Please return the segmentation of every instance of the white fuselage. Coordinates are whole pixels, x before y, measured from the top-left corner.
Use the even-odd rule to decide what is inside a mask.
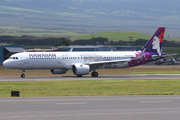
[[[116,52],[112,51],[114,52],[28,52],[18,53],[11,56],[10,58],[3,62],[3,66],[14,69],[19,69],[23,70],[32,69],[59,69],[63,68],[68,69],[72,69],[72,65],[75,64],[79,63],[80,64],[87,64],[91,62],[109,61],[114,60],[129,59],[136,57],[135,53],[137,53],[136,51],[132,52],[133,51],[127,52]],[[126,62],[122,62],[124,63],[116,63],[115,67],[117,68],[128,67],[128,63]],[[115,66],[111,66],[114,64],[110,64],[103,67],[106,68],[112,68]]]

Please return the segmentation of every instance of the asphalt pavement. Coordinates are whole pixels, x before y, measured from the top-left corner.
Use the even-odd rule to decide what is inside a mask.
[[[96,97],[52,97],[30,98],[0,98],[0,120],[51,120],[93,120],[150,120],[178,120],[180,116],[180,96],[173,95],[171,96],[118,96]]]

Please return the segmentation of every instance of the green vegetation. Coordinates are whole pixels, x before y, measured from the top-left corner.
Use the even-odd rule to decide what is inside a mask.
[[[171,54],[176,53],[180,56],[180,47],[162,47],[162,51],[165,53]]]
[[[87,35],[75,37],[72,39],[71,39],[72,41],[80,39],[88,39],[86,40],[91,39],[93,38],[91,37],[96,38],[100,37],[107,38],[108,38],[109,41],[113,40],[114,41],[118,41],[120,40],[127,41],[131,39],[131,40],[144,39],[148,39],[146,40],[150,39],[151,35],[143,34],[144,33],[130,32],[100,32],[102,33],[98,33]]]
[[[76,36],[83,35],[83,34],[72,32],[60,30],[48,30],[38,29],[28,28],[30,29],[26,28],[25,29],[21,28],[15,27],[4,26],[0,26],[0,36],[4,35],[15,36],[29,35],[39,37],[60,37],[69,36],[67,37],[72,36]]]
[[[96,33],[88,35],[78,36],[71,39],[72,41],[82,39],[87,39],[87,40],[89,39],[102,37],[103,38],[107,38],[110,42],[111,40],[114,41],[120,41],[118,40],[127,41],[134,41],[138,39],[144,39],[148,40],[150,39],[152,35],[145,34],[141,33],[133,32],[128,32],[117,31],[113,32],[106,32]],[[176,37],[170,37],[168,38],[164,38],[165,40],[172,41],[180,41],[180,38]]]
[[[132,72],[132,74],[180,74],[180,71],[159,71],[161,72],[156,73],[158,72]]]
[[[180,95],[180,90],[179,83],[180,85],[180,80],[132,80],[128,81],[122,80],[113,81],[109,80],[103,81],[99,81],[93,80],[95,81],[53,81],[33,82],[0,82],[0,97],[10,97],[10,91],[20,91],[20,96],[23,97],[33,97],[54,96],[101,96],[132,95],[173,95],[175,94]]]

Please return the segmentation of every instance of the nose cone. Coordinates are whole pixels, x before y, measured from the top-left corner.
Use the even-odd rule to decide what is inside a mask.
[[[1,64],[5,67],[9,67],[9,65],[7,61],[5,61]]]

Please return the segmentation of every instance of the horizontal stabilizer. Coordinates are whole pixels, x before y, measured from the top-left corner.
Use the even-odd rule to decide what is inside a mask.
[[[152,59],[157,59],[167,57],[171,56],[175,56],[179,54],[175,53],[173,54],[161,55],[162,56],[156,55],[152,55]]]

